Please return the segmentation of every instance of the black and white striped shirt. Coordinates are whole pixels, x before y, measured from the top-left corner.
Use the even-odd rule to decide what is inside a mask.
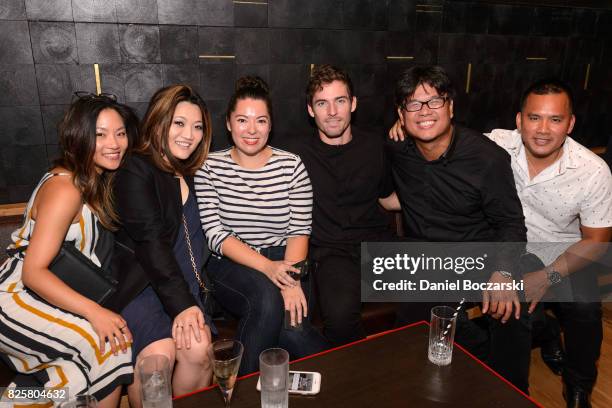
[[[238,165],[230,156],[231,148],[223,150],[211,153],[204,165],[195,175],[195,189],[202,224],[209,247],[215,253],[222,254],[222,243],[230,235],[235,236],[255,249],[285,245],[288,237],[311,234],[312,188],[307,172],[299,156],[276,148],[272,148],[273,153],[266,165],[258,169],[246,169]]]

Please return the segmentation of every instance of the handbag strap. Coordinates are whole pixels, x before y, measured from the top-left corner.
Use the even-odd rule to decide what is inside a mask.
[[[200,274],[197,270],[195,259],[192,248],[189,231],[187,224],[186,219],[184,214],[182,214],[182,220],[185,233],[185,237],[189,254],[192,267],[195,276],[202,291],[207,293],[209,290],[204,284],[201,278]]]

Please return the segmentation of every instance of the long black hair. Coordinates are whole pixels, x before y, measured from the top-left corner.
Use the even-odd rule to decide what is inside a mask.
[[[128,152],[138,135],[138,120],[132,109],[107,97],[101,96],[81,97],[71,104],[58,126],[59,141],[61,156],[53,162],[53,166],[62,167],[71,172],[73,177],[73,183],[80,192],[84,201],[97,216],[104,227],[113,230],[118,219],[113,206],[112,192],[111,185],[114,172],[98,172],[94,159],[96,147],[96,125],[99,114],[106,109],[111,109],[117,112],[123,120],[128,138]]]

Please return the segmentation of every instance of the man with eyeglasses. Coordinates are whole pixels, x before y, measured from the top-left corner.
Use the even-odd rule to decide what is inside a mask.
[[[514,183],[509,156],[504,150],[478,132],[453,124],[454,90],[448,75],[441,67],[428,66],[410,68],[402,74],[396,85],[395,100],[402,130],[409,136],[400,142],[390,142],[388,146],[392,161],[392,172],[398,199],[391,205],[387,202],[386,209],[402,209],[406,235],[410,240],[426,242],[526,242],[526,231],[522,209]],[[487,331],[480,331],[464,312],[459,314],[456,339],[519,388],[527,392],[530,348],[530,321],[521,306],[517,293],[511,291],[483,292],[482,312],[486,315]],[[497,257],[489,282],[499,283],[512,282],[513,258],[519,255],[510,252]],[[404,323],[429,318],[424,304],[404,303],[398,309],[399,322]]]

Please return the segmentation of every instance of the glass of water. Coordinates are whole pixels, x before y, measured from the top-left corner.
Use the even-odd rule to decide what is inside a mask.
[[[167,357],[163,355],[149,355],[141,360],[138,364],[137,369],[140,381],[141,389],[141,393],[143,408],[172,408],[172,402],[171,382],[169,361]]]
[[[456,325],[456,311],[450,307],[446,306],[436,306],[431,309],[431,316],[429,337],[428,358],[431,362],[439,366],[449,365],[452,360],[453,343]]]
[[[96,398],[92,395],[82,394],[84,395],[79,395],[69,401],[63,402],[58,405],[59,408],[97,408],[98,404]]]
[[[265,349],[259,356],[260,364],[261,400],[261,408],[288,408],[288,390],[289,368],[289,356],[288,352],[280,348]]]

